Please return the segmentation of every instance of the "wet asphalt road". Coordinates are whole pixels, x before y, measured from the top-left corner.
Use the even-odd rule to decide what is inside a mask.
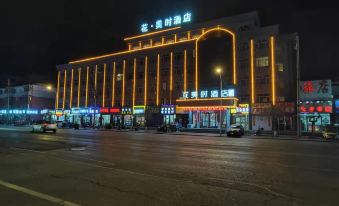
[[[55,205],[91,205],[95,206],[134,205],[245,205],[339,205],[339,144],[332,142],[321,142],[288,140],[254,139],[250,137],[238,138],[231,138],[212,136],[195,136],[111,131],[73,130],[59,130],[57,134],[47,133],[30,133],[26,128],[0,128],[0,205],[32,205],[36,206]]]

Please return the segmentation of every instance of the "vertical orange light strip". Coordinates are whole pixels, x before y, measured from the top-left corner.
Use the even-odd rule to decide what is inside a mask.
[[[86,73],[86,92],[85,96],[86,94],[85,101],[85,106],[87,109],[88,105],[88,93],[89,79],[89,66],[87,66]]]
[[[74,73],[74,69],[72,69],[71,72],[71,82],[70,97],[69,108],[72,108],[73,98],[73,85]]]
[[[133,97],[132,103],[134,107],[135,105],[135,95],[136,91],[135,93],[136,87],[136,58],[134,58],[133,74],[133,95],[132,99]]]
[[[102,98],[102,107],[105,107],[106,90],[106,62],[104,65],[103,81]]]
[[[66,85],[67,75],[67,71],[65,68],[64,73],[64,86],[63,90],[64,88],[63,95],[63,104],[62,108],[65,109],[66,97]]]
[[[157,57],[157,90],[156,99],[157,97],[156,101],[156,105],[159,106],[159,100],[160,94],[159,96],[160,88],[160,54],[158,54]]]
[[[113,70],[112,85],[112,99],[111,106],[114,107],[115,103],[115,86],[116,70],[116,62],[114,62],[113,65]]]
[[[236,85],[237,83],[237,79],[236,64],[237,66],[236,57],[236,39],[235,34],[232,35],[233,39],[233,84]]]
[[[132,46],[130,42],[128,45],[128,50],[131,51]]]
[[[142,43],[143,42],[139,41],[139,48],[142,48]]]
[[[95,92],[97,92],[97,77],[98,69],[98,65],[96,65],[95,68],[95,83],[94,81]],[[95,93],[95,95],[96,95],[96,94]]]
[[[254,80],[255,82],[254,73],[254,41],[252,38],[250,41],[250,66],[251,82],[251,103],[254,104],[255,102],[255,84]]]
[[[187,90],[187,50],[184,50],[184,92],[188,91]]]
[[[153,46],[153,39],[150,39],[150,46]]]
[[[123,74],[122,89],[122,107],[126,106],[125,105],[125,74],[126,64],[126,60],[123,60]]]
[[[174,37],[174,42],[177,42],[177,34],[175,34]]]
[[[173,84],[173,52],[171,52],[170,55],[170,104],[172,104],[172,100]]]
[[[274,36],[271,36],[270,38],[271,60],[271,73],[272,81],[271,79],[272,85],[271,84],[272,90],[272,104],[275,105],[276,103],[276,88],[275,81],[276,83],[275,74],[275,40]]]
[[[80,107],[80,103],[81,91],[81,70],[83,69],[79,68],[78,71],[78,89],[77,98],[78,96],[77,103],[77,107],[79,108]]]
[[[56,100],[55,103],[55,109],[58,109],[59,107],[59,94],[60,80],[60,71],[58,71],[57,84]]]
[[[195,47],[195,68],[196,66],[195,73],[195,90],[197,95],[198,93],[198,40],[194,42],[196,43]],[[196,99],[198,98],[198,95],[195,96],[197,96]]]
[[[163,36],[161,40],[162,40],[162,44],[163,46],[165,42],[165,38]]]
[[[145,60],[145,71],[144,73],[145,77],[144,88],[144,105],[147,106],[147,84],[148,68],[148,58],[146,55]]]
[[[191,38],[191,32],[189,30],[187,33],[187,39],[190,40]]]

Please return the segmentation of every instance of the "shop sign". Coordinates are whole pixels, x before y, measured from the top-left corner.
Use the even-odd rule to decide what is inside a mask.
[[[48,109],[44,109],[40,111],[40,114],[44,115],[45,114],[49,113],[49,110]]]
[[[339,114],[339,99],[337,100],[335,100],[335,109],[337,114]]]
[[[120,108],[116,107],[111,108],[107,107],[102,107],[104,108],[100,108],[100,113],[105,114],[120,114],[121,112]]]
[[[332,103],[331,101],[317,101],[315,102],[303,102],[300,107],[299,109],[301,113],[331,113],[333,112]]]
[[[161,108],[161,114],[166,115],[172,115],[176,113],[175,111],[175,107],[177,106],[173,105],[162,105]]]
[[[231,109],[231,114],[249,114],[249,104],[239,104],[238,107],[234,108]]]
[[[300,84],[300,99],[303,100],[307,101],[314,100],[320,100],[329,99],[333,98],[332,93],[331,80],[318,80],[314,81],[301,81]]]
[[[121,114],[125,115],[129,115],[134,114],[132,112],[132,108],[128,107],[124,107],[123,109],[122,107]]]
[[[146,107],[147,113],[148,114],[159,114],[160,113],[159,108],[160,107],[148,106]]]
[[[153,23],[144,23],[142,24],[140,29],[143,34],[152,30],[159,30],[168,28],[176,26],[179,26],[183,24],[190,23],[192,20],[192,16],[191,12],[186,12],[185,14],[181,15],[177,15],[173,16],[163,19],[159,19],[157,20]]]
[[[80,114],[80,109],[78,108],[72,108],[71,110],[71,114]]]
[[[29,110],[23,109],[10,109],[12,110],[8,110],[9,115],[10,114],[32,114],[36,115],[40,113],[39,112],[38,110],[27,109]],[[0,109],[0,114],[7,114],[7,111],[7,110],[3,109],[1,111]]]
[[[145,112],[145,106],[134,106],[133,109],[133,114],[144,114]]]
[[[253,104],[252,110],[252,114],[261,115],[267,115],[271,113],[272,109],[272,105],[269,103],[257,103]]]
[[[99,114],[99,108],[90,107],[89,109],[88,107],[88,113],[91,114]]]
[[[214,106],[209,106],[205,107],[187,107],[181,108],[185,111],[226,111],[227,109],[226,107]]]
[[[88,108],[79,108],[79,113],[82,114],[88,114],[88,110],[89,112]]]
[[[57,116],[62,116],[63,114],[63,110],[61,109],[56,109],[55,114]]]
[[[193,91],[192,92],[186,91],[188,92],[183,92],[183,94],[182,98],[186,99],[195,98],[202,98],[200,99],[207,98],[223,98],[234,97],[235,95],[235,90],[233,89],[230,89],[226,90],[210,90],[212,91],[206,90],[201,90],[198,95],[197,92]]]

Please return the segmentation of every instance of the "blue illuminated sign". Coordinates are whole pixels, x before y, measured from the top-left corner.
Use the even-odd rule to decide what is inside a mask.
[[[335,109],[337,114],[339,114],[339,99],[337,100],[335,100]]]
[[[200,91],[199,95],[198,93],[194,91],[192,92],[183,92],[183,97],[184,99],[195,98],[221,98],[234,97],[235,95],[235,90],[233,89],[229,89],[225,90],[210,90],[212,91],[204,90]]]
[[[176,15],[172,17],[169,17],[164,19],[160,19],[156,20],[154,24],[144,23],[141,26],[141,32],[144,33],[148,32],[151,30],[160,30],[165,28],[169,28],[175,26],[179,26],[186,23],[190,23],[192,20],[192,16],[191,12],[186,12],[185,14],[181,15]]]
[[[162,105],[161,108],[161,114],[166,115],[171,115],[175,114],[175,105]]]

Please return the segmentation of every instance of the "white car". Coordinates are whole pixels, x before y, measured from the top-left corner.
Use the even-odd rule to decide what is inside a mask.
[[[32,126],[32,132],[36,132],[37,131],[41,132],[52,131],[54,133],[56,133],[57,128],[57,124],[53,122],[45,121],[39,121],[35,123]]]

